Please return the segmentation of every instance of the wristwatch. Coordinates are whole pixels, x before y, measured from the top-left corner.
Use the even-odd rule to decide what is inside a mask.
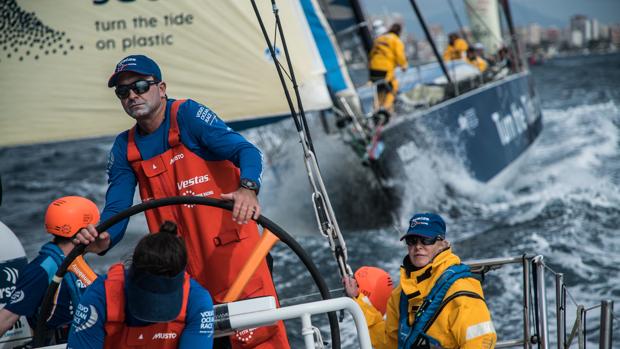
[[[240,184],[241,187],[244,188],[251,190],[253,190],[258,196],[259,189],[260,189],[258,184],[254,181],[249,179],[241,179]]]

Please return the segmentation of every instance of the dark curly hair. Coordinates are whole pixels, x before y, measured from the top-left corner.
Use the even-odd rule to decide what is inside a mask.
[[[177,234],[177,228],[176,224],[170,221],[165,221],[160,227],[160,231],[143,237],[137,244],[133,254],[132,265],[134,272],[146,272],[151,274],[172,277],[177,275],[186,268],[187,262],[187,250],[184,242]]]

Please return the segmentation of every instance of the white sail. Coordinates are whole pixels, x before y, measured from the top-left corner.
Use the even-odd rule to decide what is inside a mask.
[[[4,44],[0,44],[0,89],[2,93],[2,111],[0,115],[0,146],[54,141],[115,134],[131,126],[134,122],[123,111],[112,90],[107,87],[107,81],[117,62],[128,54],[145,54],[158,61],[168,88],[168,96],[175,98],[192,98],[207,105],[227,122],[290,114],[277,74],[249,0],[137,0],[129,2],[114,0],[92,0],[86,1],[64,0],[45,1],[7,0],[0,5],[6,16],[1,25]],[[331,103],[324,79],[324,68],[303,13],[296,0],[279,0],[278,5],[291,57],[306,111],[328,108]],[[275,23],[270,1],[258,0],[258,5],[272,41]],[[277,38],[277,50],[285,67],[282,40]]]
[[[483,44],[487,52],[492,53],[496,52],[502,46],[501,37],[501,31],[498,6],[498,0],[465,0],[465,5],[474,40]]]

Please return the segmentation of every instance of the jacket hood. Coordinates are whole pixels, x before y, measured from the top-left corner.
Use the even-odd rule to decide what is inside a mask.
[[[416,270],[406,255],[400,270],[400,284],[404,293],[411,299],[416,298],[422,299],[427,296],[438,279],[445,270],[449,267],[460,263],[461,261],[457,255],[453,254],[450,247],[437,255],[432,262],[422,268]]]

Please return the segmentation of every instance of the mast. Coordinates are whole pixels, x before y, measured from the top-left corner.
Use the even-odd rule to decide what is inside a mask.
[[[373,42],[372,36],[370,32],[368,22],[366,21],[366,17],[362,7],[357,0],[351,0],[352,9],[359,25],[358,31],[364,45],[366,52],[370,52],[372,48]]]
[[[431,47],[442,70],[447,79],[448,83],[452,85],[453,83],[451,78],[444,63],[443,58],[439,53],[436,47],[434,40],[430,34],[424,19],[421,14],[415,0],[409,0],[419,21],[421,25],[427,39],[431,46]]]
[[[517,40],[517,36],[515,31],[513,22],[510,8],[508,0],[500,0],[502,5],[507,22],[510,34],[512,44],[514,48],[514,51],[516,55],[516,59],[515,59],[517,71],[520,71],[522,67],[521,56],[519,45]]]

